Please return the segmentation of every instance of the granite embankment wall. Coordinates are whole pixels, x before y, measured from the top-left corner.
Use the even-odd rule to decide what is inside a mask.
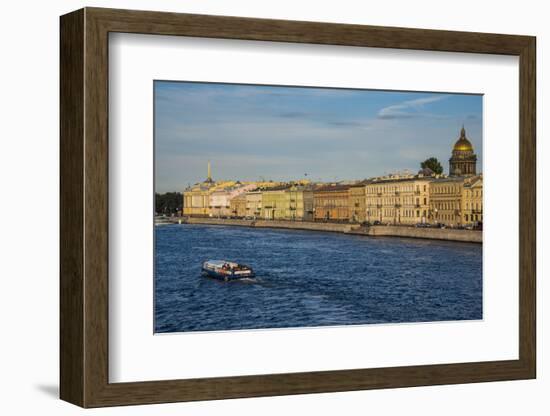
[[[227,219],[207,218],[198,218],[191,217],[183,219],[183,223],[194,224],[219,225],[226,225],[241,226],[254,227],[254,220]]]
[[[448,229],[428,228],[423,228],[396,226],[373,226],[368,229],[367,235],[372,236],[387,236],[404,237],[430,239],[482,243],[482,232],[469,230]]]
[[[184,220],[185,223],[194,224],[224,225],[239,226],[244,226],[260,228],[281,228],[288,229],[311,230],[318,231],[341,232],[346,233],[352,230],[360,228],[360,226],[356,224],[324,223],[305,222],[297,221],[261,220],[250,220],[228,219],[204,218],[188,218]]]
[[[467,242],[482,243],[482,233],[478,231],[449,229],[426,228],[422,228],[403,226],[379,226],[363,227],[357,224],[327,223],[292,221],[243,220],[237,219],[195,218],[186,218],[181,222],[195,224],[241,226],[261,228],[276,228],[336,232],[355,234],[374,237],[381,236],[388,236],[414,238],[431,239]]]

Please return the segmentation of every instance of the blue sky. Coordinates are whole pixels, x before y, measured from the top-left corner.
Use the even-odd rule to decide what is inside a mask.
[[[211,161],[213,179],[266,180],[288,180],[305,178],[327,181],[365,178],[405,169],[418,171],[420,162],[431,156],[437,157],[448,174],[448,161],[452,147],[463,124],[478,156],[478,171],[482,171],[482,96],[478,95],[270,86],[154,81],[155,116],[155,159],[157,192],[181,191],[187,186],[205,179],[207,161]]]

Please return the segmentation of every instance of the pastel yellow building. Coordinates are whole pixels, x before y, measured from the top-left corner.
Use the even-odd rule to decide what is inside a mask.
[[[261,217],[262,213],[262,192],[258,190],[245,193],[246,205],[246,210],[245,217],[248,218],[255,219]]]
[[[234,187],[236,183],[235,181],[225,181],[215,182],[206,180],[184,190],[183,195],[183,216],[212,216],[213,213],[212,206],[218,206],[216,214],[222,214],[221,209],[221,200],[224,199],[224,210],[227,205],[227,212],[222,212],[226,215],[229,211],[229,202],[225,200],[225,190]],[[213,202],[213,193],[215,197]]]
[[[230,200],[230,208],[231,216],[233,217],[244,218],[246,215],[246,195],[243,193],[237,196],[236,196]]]
[[[480,226],[483,222],[483,178],[481,174],[477,176],[469,177],[464,182],[464,187],[462,195],[462,223],[465,225],[469,225]]]
[[[349,204],[350,222],[362,223],[366,221],[366,181],[363,181],[356,184],[350,186],[348,190],[349,196]]]
[[[183,216],[197,216],[206,217],[210,215],[210,207],[209,203],[212,186],[195,186],[195,187],[186,189],[183,193]]]
[[[183,193],[183,216],[211,217],[224,217],[233,215],[231,208],[231,199],[243,193],[256,188],[267,188],[279,186],[281,182],[267,181],[262,181],[258,182],[229,180],[215,181],[212,179],[210,162],[208,162],[207,173],[207,179],[185,189]]]
[[[283,185],[262,190],[262,199],[261,204],[262,218],[268,220],[290,220],[311,221],[313,213],[313,192],[309,187],[301,185]]]
[[[211,174],[211,165],[208,161],[207,174],[207,179],[185,189],[183,193],[183,216],[194,216],[203,217],[212,215],[211,204],[211,199],[212,193],[235,186],[238,182],[234,181],[213,181]]]
[[[442,224],[453,227],[463,224],[463,215],[462,210],[464,185],[465,177],[460,177],[455,176],[451,177],[435,179],[430,186],[430,208],[432,215],[432,222]]]
[[[467,139],[464,127],[462,127],[459,138],[453,146],[449,169],[449,177],[436,179],[431,183],[430,192],[430,210],[433,223],[438,223],[452,227],[473,226],[480,227],[483,221],[483,181],[482,174],[476,175],[476,167],[477,159],[471,142]]]
[[[420,174],[415,176],[409,175],[404,177],[398,176],[375,179],[366,185],[366,220],[371,223],[376,221],[383,224],[398,225],[402,224],[409,225],[428,222],[430,215],[430,185],[433,178],[424,176]]]

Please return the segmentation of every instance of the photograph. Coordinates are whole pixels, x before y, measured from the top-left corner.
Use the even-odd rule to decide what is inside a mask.
[[[154,80],[154,163],[155,167],[154,224],[154,333],[245,330],[477,320],[483,320],[482,236],[483,232],[483,150],[482,146],[483,94],[377,90]]]

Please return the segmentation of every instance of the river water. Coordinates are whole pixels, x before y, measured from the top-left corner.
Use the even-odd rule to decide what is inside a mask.
[[[301,327],[360,324],[471,320],[482,319],[482,245],[466,243],[387,237],[369,237],[336,233],[292,230],[259,229],[240,227],[181,224],[155,227],[155,331],[159,333],[172,332]],[[252,281],[222,282],[201,276],[201,263],[208,259],[221,259],[240,262],[251,266],[258,276]]]

